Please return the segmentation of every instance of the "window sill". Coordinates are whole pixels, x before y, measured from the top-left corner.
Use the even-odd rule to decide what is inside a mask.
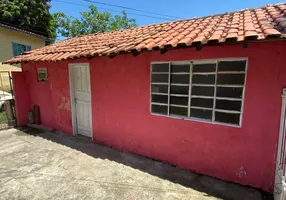
[[[155,116],[159,116],[169,118],[184,120],[198,122],[211,124],[215,125],[219,125],[231,127],[236,128],[240,128],[243,126],[239,125],[229,124],[225,123],[215,122],[210,121],[201,119],[200,118],[188,117],[179,116],[173,115],[169,115],[171,116],[161,114],[151,113],[151,115]]]

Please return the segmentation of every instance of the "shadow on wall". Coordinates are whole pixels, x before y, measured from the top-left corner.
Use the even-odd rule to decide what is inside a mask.
[[[176,167],[166,163],[164,163],[130,153],[120,151],[106,146],[102,144],[95,144],[88,138],[81,136],[75,136],[75,137],[64,134],[52,132],[47,132],[32,128],[26,127],[21,127],[19,130],[31,135],[40,137],[65,146],[69,147],[93,157],[93,158],[106,159],[113,161],[150,174],[183,186],[191,188],[198,191],[206,193],[206,196],[211,196],[223,199],[228,199],[239,200],[243,199],[252,200],[256,199],[258,190],[236,184],[223,181],[203,175],[198,174],[187,171]],[[258,191],[262,194],[260,199],[267,200],[273,200],[273,195],[262,191]]]

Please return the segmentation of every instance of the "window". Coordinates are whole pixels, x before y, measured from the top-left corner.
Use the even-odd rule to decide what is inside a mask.
[[[216,123],[221,123],[235,125],[240,125],[243,101],[243,96],[245,85],[246,61],[245,59],[237,60],[222,60],[205,61],[179,62],[153,63],[151,66],[151,113],[163,115],[194,119]]]
[[[31,51],[31,46],[29,45],[25,45],[12,42],[13,54],[13,56],[17,56],[22,54],[23,52],[27,51]]]

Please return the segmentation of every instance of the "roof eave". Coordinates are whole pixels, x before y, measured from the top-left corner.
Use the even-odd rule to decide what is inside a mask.
[[[148,50],[148,49],[137,51],[136,49],[136,54],[134,51],[122,52],[112,55],[114,54],[110,55],[105,54],[99,55],[96,54],[92,56],[81,56],[74,58],[68,58],[59,60],[51,61],[40,61],[42,60],[34,61],[29,61],[28,59],[24,59],[20,61],[14,61],[14,59],[13,58],[9,60],[2,62],[4,64],[13,64],[26,63],[33,62],[37,63],[44,62],[59,62],[67,60],[73,60],[82,58],[86,58],[91,59],[96,57],[105,56],[112,58],[113,58],[118,55],[125,54],[131,54],[134,56],[136,56],[144,52],[151,52],[160,51],[162,55],[163,54],[170,50],[174,50],[190,48],[196,48],[197,51],[199,51],[204,47],[208,46],[237,45],[242,45],[242,47],[246,47],[247,45],[245,44],[250,43],[266,42],[279,41],[285,41],[286,37],[286,35],[285,34],[280,37],[268,38],[269,39],[259,40],[248,40],[232,42],[214,43],[216,44],[210,43],[202,44],[197,43],[193,43],[193,44],[189,46],[183,45],[179,45],[175,47],[169,46],[165,46],[162,48],[156,48]]]
[[[49,38],[48,38],[44,36],[43,36],[33,33],[26,32],[25,30],[21,30],[17,28],[14,27],[12,28],[7,27],[3,26],[0,24],[0,28],[10,31],[15,32],[22,34],[27,35],[38,38],[39,39],[46,41],[49,41]]]

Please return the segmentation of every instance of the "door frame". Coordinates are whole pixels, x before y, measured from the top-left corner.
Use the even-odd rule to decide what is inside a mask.
[[[73,136],[78,135],[77,122],[77,118],[76,114],[77,114],[76,110],[75,93],[74,77],[73,73],[73,69],[77,66],[83,66],[88,67],[88,72],[90,77],[90,64],[88,63],[71,63],[69,64],[68,65],[69,76],[70,94],[71,108],[72,120]],[[92,88],[91,87],[91,77],[90,79],[90,104],[91,110],[90,115],[91,133],[91,139],[93,142],[93,133],[92,116],[92,109],[91,92]]]

